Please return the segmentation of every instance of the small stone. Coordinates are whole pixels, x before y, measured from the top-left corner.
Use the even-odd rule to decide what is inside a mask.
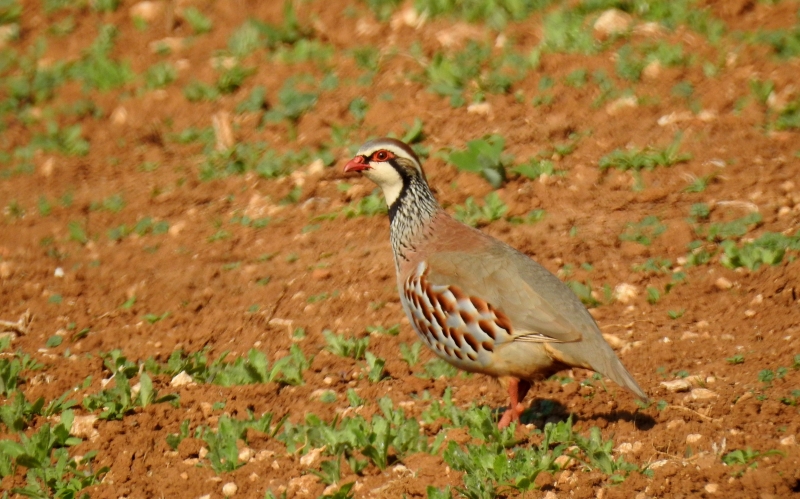
[[[696,388],[691,391],[691,398],[695,400],[705,400],[712,399],[718,397],[718,394],[708,389],[702,388]]]
[[[568,469],[573,467],[575,463],[575,459],[570,456],[563,454],[555,458],[554,462],[559,468],[563,470]]]
[[[16,38],[18,38],[20,30],[18,23],[11,23],[0,26],[0,49],[8,46],[9,42]]]
[[[54,272],[54,277],[59,278],[63,278],[65,274],[63,268],[59,267],[57,267]]]
[[[3,279],[8,279],[12,274],[12,266],[10,262],[6,261],[2,261],[1,263],[0,261],[0,278]]]
[[[634,96],[625,96],[617,99],[611,102],[607,105],[605,109],[608,114],[613,116],[617,114],[621,111],[625,109],[629,109],[634,108],[638,106],[638,99]]]
[[[643,79],[653,80],[657,79],[661,75],[663,68],[662,64],[657,60],[653,60],[645,66],[642,72]]]
[[[687,331],[683,332],[680,338],[682,340],[690,340],[698,338],[700,335],[691,331]]]
[[[164,5],[162,2],[152,1],[142,1],[133,5],[129,10],[129,14],[131,18],[139,18],[147,22],[151,22],[161,15],[164,9]]]
[[[697,115],[697,119],[703,122],[707,123],[713,121],[717,119],[717,113],[713,110],[704,110],[706,109],[700,111]]]
[[[324,173],[325,167],[323,160],[317,157],[306,169],[308,174],[311,175],[316,175]]]
[[[791,214],[793,209],[788,206],[783,206],[781,207],[780,207],[777,214],[779,218],[782,218],[787,216]]]
[[[686,436],[686,443],[690,444],[695,443],[701,440],[704,437],[700,434],[690,434]]]
[[[543,499],[558,499],[558,496],[552,491],[547,491],[547,492],[543,497]]]
[[[179,221],[171,225],[168,230],[168,234],[173,237],[175,237],[180,234],[181,231],[187,226],[187,222],[185,221]]]
[[[211,499],[211,494],[204,494],[206,495],[199,496],[197,499]]]
[[[247,447],[246,447],[242,449],[241,449],[238,455],[238,460],[241,462],[247,463],[248,462],[253,458],[254,452],[251,448]]]
[[[175,376],[170,380],[170,385],[174,387],[184,386],[189,384],[193,382],[193,378],[184,371],[182,371]]]
[[[719,485],[715,483],[709,483],[705,485],[704,489],[707,493],[712,494],[718,493],[717,492],[719,488]]]
[[[188,480],[189,476],[187,472],[182,472],[179,476],[184,480]]]
[[[794,182],[790,180],[789,180],[782,182],[779,186],[782,191],[786,193],[793,192],[795,191],[796,186]]]
[[[621,283],[614,287],[613,295],[613,299],[623,304],[627,304],[634,300],[638,296],[639,292],[638,288],[634,285],[627,283]]]
[[[224,496],[228,497],[232,496],[236,494],[238,490],[238,486],[233,482],[227,482],[229,483],[225,483],[222,487],[222,492]]]
[[[733,287],[733,283],[728,279],[724,277],[720,277],[714,283],[715,287],[721,290],[727,290],[732,288]]]
[[[756,312],[755,311],[751,309],[747,309],[744,313],[745,317],[750,318],[754,317],[756,314]]]
[[[406,466],[401,464],[398,464],[393,467],[392,472],[400,476],[413,476],[414,472],[410,470]]]
[[[659,384],[664,387],[669,391],[674,393],[681,392],[689,391],[691,384],[688,380],[684,379],[676,379],[678,380],[664,381]]]
[[[595,22],[593,27],[596,34],[604,37],[625,32],[630,28],[632,21],[632,17],[628,14],[617,9],[609,9],[602,13]]]
[[[666,425],[668,430],[672,430],[677,428],[686,424],[686,422],[682,419],[673,419],[675,420],[670,420]]]
[[[617,452],[621,454],[627,454],[632,452],[633,450],[633,445],[630,443],[621,443],[616,449]]]
[[[474,103],[470,104],[467,108],[467,112],[470,114],[475,114],[481,116],[488,116],[492,114],[492,106],[487,102],[482,102],[478,103]]]
[[[603,337],[610,346],[615,349],[620,349],[624,348],[628,343],[617,336],[612,334],[603,334]]]
[[[666,459],[661,459],[663,460],[659,460],[652,462],[649,466],[650,469],[656,469],[662,467],[670,462]]]
[[[213,406],[210,402],[204,401],[199,404],[201,412],[206,419],[212,416],[213,414]]]
[[[791,435],[786,437],[785,437],[780,440],[780,445],[785,446],[795,446],[796,444],[796,439],[795,435]]]
[[[286,495],[287,497],[308,496],[310,487],[317,482],[317,477],[311,474],[291,479],[287,486]]]
[[[300,458],[300,464],[304,467],[308,468],[315,467],[320,458],[321,453],[328,447],[324,446],[322,447],[313,449],[305,455]]]
[[[97,420],[97,415],[87,415],[85,416],[75,416],[70,429],[70,434],[80,438],[89,439],[96,438],[100,433],[94,428],[94,425]]]
[[[128,120],[128,112],[124,106],[117,106],[112,112],[110,116],[110,120],[113,125],[117,126],[124,125]]]
[[[201,447],[198,451],[198,457],[199,459],[203,459],[208,455],[209,451],[210,450],[206,447]]]
[[[318,268],[313,270],[311,275],[312,279],[317,280],[326,280],[330,278],[332,274],[331,270],[322,268]]]

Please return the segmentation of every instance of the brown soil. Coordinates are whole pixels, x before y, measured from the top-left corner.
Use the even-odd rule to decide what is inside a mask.
[[[398,343],[417,341],[399,306],[385,217],[316,219],[368,194],[374,186],[339,173],[352,152],[335,148],[336,165],[321,172],[308,168],[275,181],[248,174],[205,182],[197,178],[203,150],[170,138],[187,127],[209,127],[216,112],[233,110],[255,85],[265,85],[271,103],[286,78],[302,71],[321,77],[325,64],[335,67],[341,83],[298,122],[296,141],[288,140],[285,123],[258,128],[255,118],[235,116],[236,141],[264,141],[276,150],[318,148],[330,140],[332,124],[354,124],[347,105],[359,95],[370,104],[364,123],[346,141],[350,147],[373,135],[399,134],[418,117],[424,121],[425,144],[432,152],[496,132],[519,161],[566,141],[572,132],[585,134],[572,154],[554,160],[567,174],[542,181],[515,178],[498,192],[513,216],[544,208],[546,219],[536,224],[491,223],[483,230],[521,249],[555,273],[571,265],[571,279],[590,283],[603,302],[602,285],[633,284],[640,291],[628,304],[609,302],[592,310],[604,332],[619,338],[620,358],[654,400],[669,404],[642,409],[614,383],[590,397],[575,383],[548,380],[533,388],[530,405],[549,399],[574,414],[579,433],[598,425],[606,439],[635,445],[626,458],[639,465],[657,462],[651,478],[637,473],[613,487],[599,473],[562,472],[541,485],[561,497],[784,497],[800,493],[800,449],[791,438],[800,432],[798,407],[780,402],[800,385],[794,356],[800,353],[800,264],[788,255],[779,265],[729,271],[718,263],[685,267],[686,280],[664,293],[671,275],[636,272],[632,267],[654,257],[678,262],[695,236],[687,219],[693,203],[708,203],[715,223],[740,218],[754,205],[764,220],[747,238],[766,232],[795,233],[800,226],[800,132],[764,130],[769,111],[750,95],[750,79],[774,80],[776,95],[791,101],[800,69],[799,59],[777,60],[765,46],[748,45],[732,34],[715,47],[687,28],[632,36],[679,43],[698,63],[667,69],[634,87],[641,104],[632,107],[592,106],[599,93],[595,84],[576,89],[558,84],[549,105],[530,106],[543,74],[558,82],[578,68],[616,74],[611,50],[592,56],[549,54],[512,90],[526,96],[520,104],[513,95],[488,95],[489,116],[456,108],[408,75],[420,73],[418,62],[405,54],[417,42],[428,57],[440,46],[436,35],[465,27],[453,21],[434,20],[418,28],[375,21],[360,2],[340,1],[298,3],[301,22],[337,51],[329,63],[278,64],[257,50],[243,65],[259,70],[235,93],[212,102],[188,103],[181,91],[193,78],[212,83],[217,76],[209,60],[248,17],[279,24],[283,2],[194,2],[215,23],[212,32],[165,57],[152,54],[147,45],[166,36],[188,37],[190,30],[178,15],[173,26],[159,17],[145,30],[136,29],[128,16],[129,1],[111,15],[74,11],[76,30],[66,38],[48,37],[47,61],[76,60],[95,37],[100,23],[113,23],[120,29],[114,54],[140,74],[158,60],[187,61],[176,82],[162,91],[84,92],[78,83],[68,83],[45,108],[58,108],[88,97],[102,109],[101,118],[55,115],[61,126],[80,123],[92,150],[84,158],[38,153],[33,173],[17,173],[0,179],[0,205],[18,204],[25,216],[6,209],[0,222],[0,319],[14,320],[29,309],[35,317],[28,334],[16,337],[12,345],[45,365],[40,374],[30,372],[23,388],[26,398],[52,400],[91,377],[71,398],[98,392],[109,374],[97,354],[119,348],[129,360],[165,359],[178,348],[191,353],[206,348],[212,360],[227,350],[231,359],[257,347],[272,360],[285,356],[294,343],[314,359],[300,387],[282,387],[274,383],[226,388],[200,384],[171,388],[168,376],[155,377],[161,393],[179,393],[180,407],[157,403],[114,422],[97,421],[97,434],[70,451],[75,456],[98,450],[97,465],[111,467],[102,484],[90,488],[91,498],[222,496],[222,484],[236,482],[239,497],[262,497],[268,489],[277,493],[308,469],[278,442],[262,436],[249,440],[253,453],[272,452],[218,478],[210,467],[193,465],[202,441],[187,438],[174,453],[165,440],[184,420],[213,426],[219,416],[271,413],[296,423],[313,413],[326,419],[348,407],[345,391],[354,387],[368,402],[365,417],[377,410],[373,402],[386,394],[413,416],[429,406],[416,396],[426,389],[436,398],[449,386],[458,404],[502,407],[507,398],[500,386],[481,376],[423,380],[399,358]],[[368,467],[363,476],[343,476],[343,483],[357,481],[356,497],[426,497],[426,486],[461,485],[460,476],[438,457],[420,453],[405,460],[410,475]],[[681,151],[692,154],[689,162],[641,173],[644,190],[635,190],[631,174],[597,168],[599,158],[617,148],[669,145],[677,132],[683,132]],[[366,326],[401,324],[399,337],[372,334],[368,350],[387,360],[389,378],[375,385],[360,375],[364,363],[336,357],[324,350],[323,329],[363,336]],[[709,10],[735,31],[796,26],[796,2],[708,2]],[[462,173],[433,153],[424,167],[445,207],[488,194],[492,187],[473,174]],[[68,13],[45,15],[39,2],[25,2],[20,39],[10,44],[21,52]],[[648,246],[619,240],[626,224],[655,214],[668,228]],[[45,120],[6,117],[1,146],[8,151],[27,143]],[[363,72],[354,65],[351,48],[375,46],[387,53],[369,87],[353,83]],[[169,222],[170,233],[110,240],[106,232],[125,223],[129,228],[145,216]],[[529,50],[541,40],[541,14],[507,28],[506,37]],[[704,400],[666,390],[660,383],[678,376],[687,373],[714,395]],[[781,452],[760,457],[752,467],[723,465],[721,455],[745,448]],[[694,85],[693,101],[706,113],[693,113],[672,88],[684,80]],[[91,204],[120,193],[127,204],[119,213],[92,209]],[[272,220],[261,230],[228,222],[243,213]],[[68,223],[78,221],[91,239],[86,245],[69,239]],[[682,191],[693,177],[715,176],[702,193]],[[760,370],[789,370],[770,385],[758,381]],[[326,488],[311,475],[304,479],[309,497],[317,497]],[[24,485],[24,470],[2,480],[2,490]],[[336,390],[340,400],[332,405],[318,400],[320,388]],[[298,204],[278,203],[296,185],[303,189]],[[41,216],[36,209],[41,196],[53,202],[52,214]],[[700,60],[719,64],[717,77],[705,77]],[[661,290],[661,299],[651,305],[644,290],[649,286]],[[53,334],[67,335],[60,347],[44,348]],[[166,312],[170,316],[151,325],[142,316]],[[307,338],[293,343],[290,331],[304,327]],[[536,443],[532,425],[517,432]],[[86,327],[91,332],[74,342],[69,337]],[[228,238],[210,240],[220,228],[230,233]],[[673,113],[679,118],[663,125],[658,119]],[[143,162],[157,162],[156,171],[142,170]],[[581,381],[590,373],[561,373]],[[209,411],[207,405],[222,401],[225,409]],[[336,187],[343,181],[354,185],[344,193]],[[71,192],[70,207],[57,201]],[[742,365],[725,361],[741,353]],[[473,27],[488,40],[495,34]],[[132,308],[120,306],[134,296]]]

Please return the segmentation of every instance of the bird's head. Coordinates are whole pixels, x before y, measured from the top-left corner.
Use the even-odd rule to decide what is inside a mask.
[[[387,204],[391,207],[400,196],[404,188],[408,187],[415,179],[426,183],[424,174],[418,157],[408,145],[399,140],[388,138],[382,138],[367,142],[360,147],[355,157],[346,163],[343,170],[345,173],[352,172],[359,172],[377,184],[383,191]]]

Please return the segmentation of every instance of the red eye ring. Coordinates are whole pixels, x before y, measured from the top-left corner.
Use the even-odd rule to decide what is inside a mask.
[[[374,155],[375,160],[380,161],[385,161],[389,159],[390,158],[390,154],[388,151],[384,150],[379,150],[381,151],[377,151]]]

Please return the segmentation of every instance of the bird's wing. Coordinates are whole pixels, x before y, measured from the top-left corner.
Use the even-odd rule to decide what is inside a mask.
[[[432,284],[454,286],[469,296],[480,298],[506,315],[512,323],[512,341],[539,342],[575,342],[583,339],[582,328],[566,317],[582,317],[589,314],[575,295],[555,276],[525,255],[498,241],[492,241],[486,248],[475,252],[448,251],[437,253],[426,258],[429,270],[428,278]]]

